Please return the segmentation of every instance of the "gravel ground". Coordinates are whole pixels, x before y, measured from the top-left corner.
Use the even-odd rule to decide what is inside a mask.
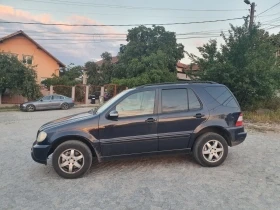
[[[261,133],[254,131],[249,131],[246,141],[240,145],[229,149],[228,157],[222,166],[214,168],[204,168],[197,164],[190,155],[173,155],[123,159],[100,163],[95,160],[89,173],[81,179],[71,180],[62,179],[55,173],[49,161],[47,166],[35,163],[30,157],[30,148],[33,142],[38,128],[45,122],[71,114],[88,110],[84,108],[64,111],[48,111],[31,113],[19,112],[6,112],[0,113],[0,129],[1,133],[0,140],[0,164],[1,168],[0,177],[0,209],[98,209],[106,209],[110,210],[125,209],[180,209],[263,209],[280,209],[280,133]]]

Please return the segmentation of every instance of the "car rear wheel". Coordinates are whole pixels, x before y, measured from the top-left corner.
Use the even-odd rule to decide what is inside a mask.
[[[65,110],[69,109],[69,104],[68,103],[64,103],[61,105],[61,109]]]
[[[29,105],[27,105],[26,109],[28,112],[32,112],[35,111],[35,106],[31,104]]]
[[[225,160],[227,156],[228,152],[228,145],[225,139],[220,135],[216,133],[205,133],[197,139],[193,148],[193,155],[197,162],[203,166],[209,167],[213,167],[221,165]]]
[[[92,154],[88,146],[82,142],[74,140],[70,140],[63,143],[58,146],[55,150],[53,154],[52,160],[53,166],[58,175],[64,178],[71,179],[78,178],[82,176],[88,171],[91,166],[92,162]]]

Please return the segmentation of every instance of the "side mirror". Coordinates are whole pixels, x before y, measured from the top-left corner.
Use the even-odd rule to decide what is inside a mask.
[[[109,115],[110,117],[117,118],[119,115],[117,111],[115,110],[114,110],[110,112]]]

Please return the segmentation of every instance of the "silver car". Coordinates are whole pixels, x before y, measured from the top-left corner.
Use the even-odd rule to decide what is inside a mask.
[[[62,95],[47,95],[49,96],[45,96],[36,101],[31,101],[24,103],[20,105],[20,110],[25,111],[32,112],[38,110],[58,109],[61,109],[66,110],[74,106],[74,102],[73,99]]]

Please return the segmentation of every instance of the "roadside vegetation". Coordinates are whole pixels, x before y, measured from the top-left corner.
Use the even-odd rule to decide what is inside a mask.
[[[12,56],[2,53],[0,53],[0,95],[6,93],[4,92],[8,89],[11,93],[18,94],[19,94],[30,99],[35,99],[41,96],[40,89],[39,91],[39,86],[36,82],[37,76],[35,69],[37,67],[29,65],[25,65],[14,56]]]

